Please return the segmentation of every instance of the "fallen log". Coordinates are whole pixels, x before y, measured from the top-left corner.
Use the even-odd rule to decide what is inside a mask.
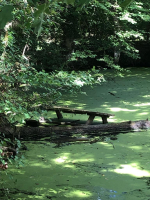
[[[107,133],[112,134],[117,134],[123,132],[139,131],[143,130],[148,129],[150,128],[150,121],[146,120],[141,120],[137,121],[129,121],[118,123],[107,124],[91,125],[68,126],[64,127],[59,127],[54,126],[48,127],[16,127],[15,132],[12,131],[15,130],[11,128],[13,127],[6,127],[6,129],[5,131],[5,127],[0,127],[0,132],[5,134],[6,135],[12,135],[19,138],[26,139],[37,138],[51,136],[55,134],[69,135],[74,134],[86,134],[103,135]]]
[[[8,132],[9,127],[7,127],[6,133],[4,128],[0,127],[0,132],[2,132],[6,134],[7,135],[11,133],[13,135],[23,139],[27,139],[44,137],[51,136],[55,134],[69,135],[74,134],[86,134],[103,135],[107,133],[111,134],[117,134],[123,132],[139,131],[143,130],[148,129],[150,128],[150,121],[146,120],[141,120],[137,121],[129,121],[118,123],[107,124],[93,125],[85,125],[75,126],[57,127],[53,126],[49,127],[17,127],[14,133],[12,133],[12,129],[11,126],[9,131]]]

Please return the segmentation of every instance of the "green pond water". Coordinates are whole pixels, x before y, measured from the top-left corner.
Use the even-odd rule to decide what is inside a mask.
[[[17,200],[40,199],[45,200],[49,199],[54,200],[115,200],[150,200],[150,131],[144,131],[140,132],[135,132],[117,135],[117,140],[112,140],[106,137],[104,141],[92,144],[84,142],[67,143],[56,149],[56,145],[47,141],[31,141],[25,142],[28,148],[24,153],[25,158],[24,163],[24,167],[17,169],[12,166],[9,167],[7,176],[1,171],[1,180],[7,180],[4,184],[8,189],[8,199]],[[85,87],[82,91],[86,91],[87,95],[78,95],[71,98],[66,97],[60,104],[68,107],[110,113],[115,114],[115,116],[107,120],[110,122],[118,122],[130,120],[137,120],[149,118],[150,100],[150,69],[144,68],[134,68],[129,72],[125,72],[123,76],[112,79],[115,74],[110,71],[105,72],[108,81],[100,86],[96,86],[93,88]],[[86,121],[88,117],[85,115],[78,115],[66,114],[63,118],[70,119],[79,119]],[[101,124],[101,118],[96,117],[95,122]],[[0,199],[7,199],[7,197],[1,195]],[[12,176],[12,179],[8,180],[8,176]],[[51,114],[54,118],[54,113]],[[111,95],[110,93],[116,94]]]

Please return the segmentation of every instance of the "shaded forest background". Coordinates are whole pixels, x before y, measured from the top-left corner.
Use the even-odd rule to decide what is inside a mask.
[[[49,72],[56,70],[86,70],[94,67],[110,68],[114,67],[118,70],[118,66],[125,67],[130,67],[134,66],[139,67],[149,67],[149,53],[150,15],[149,1],[133,1],[124,11],[120,5],[125,1],[107,1],[104,0],[100,1],[91,1],[87,4],[83,4],[82,8],[77,0],[73,5],[69,4],[55,2],[48,4],[48,1],[37,1],[33,4],[34,1],[19,1],[14,4],[12,20],[3,31],[1,28],[1,39],[1,55],[3,54],[4,48],[3,41],[9,40],[5,47],[5,54],[10,58],[11,62],[18,62],[21,54],[25,55],[29,63],[37,70],[45,70]],[[1,4],[1,9],[3,8],[4,4]],[[8,5],[10,1],[5,1]]]

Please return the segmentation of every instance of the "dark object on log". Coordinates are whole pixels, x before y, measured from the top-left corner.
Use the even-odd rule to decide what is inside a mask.
[[[25,119],[26,125],[26,126],[37,127],[40,125],[40,122],[36,120],[30,119]]]
[[[94,120],[95,116],[98,116],[102,118],[103,124],[104,124],[108,123],[107,118],[111,117],[109,116],[114,116],[113,114],[103,113],[98,112],[90,111],[85,110],[73,109],[62,107],[54,107],[46,109],[49,111],[55,111],[57,115],[58,120],[59,119],[62,119],[63,117],[61,112],[66,113],[82,114],[86,114],[90,116],[89,117],[86,123],[86,125],[88,125],[92,124],[93,120]]]

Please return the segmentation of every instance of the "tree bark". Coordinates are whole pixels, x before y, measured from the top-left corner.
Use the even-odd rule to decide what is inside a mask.
[[[86,134],[101,135],[105,135],[106,133],[113,134],[117,134],[123,132],[140,131],[144,129],[144,130],[150,128],[150,121],[146,120],[140,120],[138,121],[130,121],[118,123],[110,124],[90,125],[71,126],[69,127],[52,127],[54,126],[48,127],[17,127],[15,133],[13,133],[13,135],[22,139],[26,139],[37,138],[37,139],[43,137],[52,136],[55,134],[68,135],[80,133],[81,134]],[[9,132],[8,130],[8,126],[6,132],[5,129],[0,127],[0,132],[4,132],[7,135],[11,133],[12,135],[12,129],[11,126]]]

